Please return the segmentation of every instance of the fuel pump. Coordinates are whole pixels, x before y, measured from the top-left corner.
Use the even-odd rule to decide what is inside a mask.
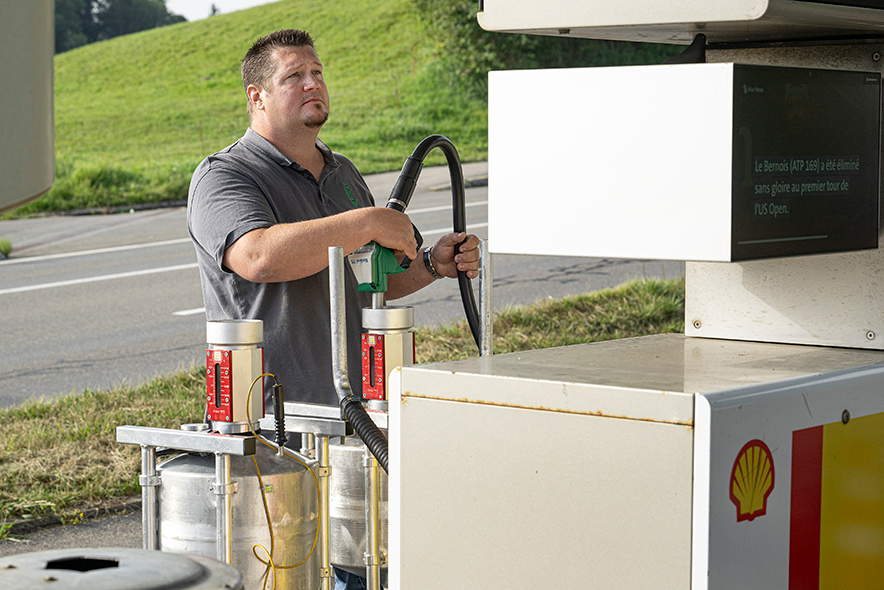
[[[263,386],[258,395],[248,395],[251,385],[263,372],[263,349],[257,346],[263,341],[263,322],[259,320],[207,321],[207,340],[209,344],[206,354],[207,360],[207,401],[206,418],[212,430],[227,434],[238,434],[250,432],[256,425],[249,423],[249,416],[254,421],[264,416],[264,405]]]
[[[329,527],[339,541],[330,548],[331,562],[336,568],[366,576],[368,589],[376,589],[386,583],[387,545],[387,478],[377,467],[387,471],[387,439],[374,422],[381,423],[386,428],[390,373],[397,367],[415,362],[414,311],[412,307],[386,305],[387,277],[405,271],[412,261],[406,258],[401,264],[391,251],[373,242],[350,254],[348,261],[357,278],[359,291],[372,293],[372,307],[362,309],[361,355],[362,359],[362,401],[349,390],[349,379],[345,376],[346,358],[346,337],[343,318],[343,262],[341,253],[330,252],[329,268],[331,272],[333,369],[342,407],[359,437],[349,437],[329,446],[331,468],[335,478],[329,500]],[[410,201],[426,156],[434,147],[441,147],[448,161],[454,205],[454,232],[465,232],[464,182],[460,161],[453,144],[442,135],[433,135],[422,141],[407,160],[385,206],[404,212]],[[481,351],[477,311],[469,279],[464,272],[458,272],[460,287],[471,328]],[[416,227],[415,236],[419,249],[423,241]]]
[[[372,307],[362,309],[362,325],[365,331],[361,336],[362,374],[362,396],[369,400],[369,407],[376,409],[385,409],[386,391],[387,378],[393,367],[414,363],[414,315],[412,306],[386,306],[387,275],[405,271],[390,250],[373,243],[358,250],[349,256],[349,262],[359,281],[359,291],[372,293]],[[406,258],[406,265],[411,261]]]
[[[362,325],[366,331],[361,336],[362,374],[362,397],[371,400],[368,406],[377,409],[385,409],[386,385],[389,372],[394,367],[414,363],[414,320],[413,307],[386,306],[387,277],[391,274],[397,274],[405,271],[410,262],[407,258],[401,265],[390,250],[373,242],[356,251],[347,258],[359,282],[358,291],[372,293],[372,308],[363,308]],[[419,233],[415,228],[415,235],[419,237]],[[419,248],[422,240],[418,239]]]

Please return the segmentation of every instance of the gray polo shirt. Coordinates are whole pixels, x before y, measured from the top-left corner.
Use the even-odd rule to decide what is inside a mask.
[[[374,206],[374,200],[364,180],[352,162],[317,140],[317,146],[325,158],[325,167],[317,183],[311,173],[287,157],[250,128],[239,141],[204,160],[193,173],[188,199],[187,227],[196,249],[207,319],[262,319],[264,324],[265,371],[275,374],[283,385],[286,400],[337,405],[332,378],[328,270],[299,280],[277,283],[253,283],[242,278],[222,265],[225,249],[249,231],[279,224],[322,218],[358,207]],[[361,328],[361,308],[371,305],[371,294],[359,293],[353,272],[345,265],[349,376],[355,394],[361,394],[361,355],[359,339]]]

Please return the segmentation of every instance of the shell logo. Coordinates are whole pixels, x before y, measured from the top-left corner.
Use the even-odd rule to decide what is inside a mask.
[[[770,450],[764,442],[756,439],[746,443],[738,454],[733,467],[730,480],[730,498],[737,508],[737,523],[746,520],[752,521],[757,517],[766,515],[767,500],[774,487],[775,481],[775,475],[772,455]]]

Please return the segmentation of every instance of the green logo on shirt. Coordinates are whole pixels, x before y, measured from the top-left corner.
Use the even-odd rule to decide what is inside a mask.
[[[352,191],[347,183],[342,183],[346,196],[347,196],[354,208],[358,208],[358,203]]]

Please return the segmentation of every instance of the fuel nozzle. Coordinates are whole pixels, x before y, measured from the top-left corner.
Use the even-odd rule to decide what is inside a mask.
[[[383,293],[387,291],[387,276],[403,272],[409,268],[413,260],[407,257],[400,262],[390,250],[372,241],[349,255],[348,260],[357,278],[360,292]],[[404,213],[410,202],[423,166],[423,157],[413,155],[407,158],[393,188],[385,206]],[[412,224],[417,249],[422,248],[423,238],[417,227]]]
[[[354,251],[347,257],[348,261],[357,279],[359,292],[384,293],[388,290],[387,276],[407,271],[407,266],[402,266],[391,250],[379,245],[374,241]]]

